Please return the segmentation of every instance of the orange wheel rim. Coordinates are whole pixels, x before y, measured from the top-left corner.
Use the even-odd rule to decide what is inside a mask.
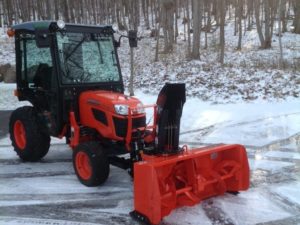
[[[26,146],[26,133],[25,128],[23,124],[20,120],[17,120],[14,125],[14,137],[16,144],[19,149],[24,150]]]
[[[83,152],[78,152],[76,156],[75,162],[77,171],[79,175],[82,179],[87,180],[91,177],[92,173],[92,169],[91,167],[89,158],[87,154]]]

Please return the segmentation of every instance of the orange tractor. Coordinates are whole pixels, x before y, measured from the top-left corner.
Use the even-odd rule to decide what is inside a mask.
[[[134,178],[134,211],[130,214],[138,219],[151,224],[157,224],[174,209],[181,206],[192,206],[207,198],[230,192],[237,192],[249,188],[249,166],[245,148],[240,145],[221,145],[190,150],[185,146],[179,147],[180,120],[185,99],[185,84],[166,84],[161,91],[156,104],[151,106],[145,106],[136,98],[125,95],[117,51],[121,41],[115,40],[112,26],[87,26],[71,24],[65,24],[61,21],[41,21],[39,22],[29,22],[13,26],[7,33],[15,38],[17,85],[15,94],[20,101],[27,100],[33,105],[19,108],[12,113],[9,124],[10,136],[14,150],[23,161],[38,161],[47,154],[50,144],[50,136],[65,138],[73,150],[73,163],[75,172],[80,182],[87,186],[97,186],[105,182],[109,175],[110,164],[127,170]],[[150,126],[146,120],[145,108],[151,108],[153,112],[153,121]],[[128,37],[131,48],[137,44],[136,32],[131,31]]]

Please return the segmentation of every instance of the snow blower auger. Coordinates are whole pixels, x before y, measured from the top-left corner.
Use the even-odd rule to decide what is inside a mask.
[[[227,191],[234,192],[245,190],[249,187],[249,169],[246,152],[242,145],[223,145],[190,150],[185,147],[179,147],[180,120],[185,99],[185,84],[166,84],[160,93],[156,105],[145,106],[136,98],[125,95],[117,50],[121,42],[116,40],[111,26],[93,26],[66,24],[62,21],[38,21],[15,25],[7,31],[9,36],[15,36],[16,70],[17,89],[14,93],[20,101],[28,101],[33,105],[18,108],[12,113],[9,124],[10,137],[15,151],[23,161],[38,161],[47,154],[50,144],[50,136],[64,138],[73,151],[73,167],[80,182],[87,186],[95,186],[103,184],[109,176],[110,164],[127,170],[134,178],[134,210],[130,215],[153,224],[157,224],[174,209],[181,206],[190,206],[198,203],[203,199],[222,194]],[[153,123],[150,125],[146,123],[145,107],[153,109]],[[130,31],[128,36],[130,47],[136,47],[137,43],[136,32]]]
[[[130,214],[135,218],[150,224],[158,224],[164,216],[168,215],[173,210],[178,207],[185,206],[192,206],[198,203],[202,200],[210,197],[224,194],[226,192],[231,192],[235,193],[249,188],[249,168],[246,150],[242,145],[221,145],[188,150],[186,146],[179,147],[180,120],[185,99],[185,84],[166,84],[160,93],[157,102],[157,142],[154,153],[152,155],[146,152],[142,156],[142,161],[134,163],[134,204],[135,210]]]

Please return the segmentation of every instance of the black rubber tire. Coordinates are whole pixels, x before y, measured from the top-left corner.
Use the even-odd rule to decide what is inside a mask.
[[[80,182],[86,186],[90,187],[97,186],[98,186],[104,183],[107,179],[108,178],[110,169],[109,162],[107,155],[105,151],[99,143],[95,142],[88,142],[80,144],[74,149],[73,156],[73,166],[76,174]],[[80,175],[78,162],[77,164],[76,162],[76,158],[79,157],[79,152],[81,155],[84,154],[88,157],[91,173],[92,174],[88,177],[90,178],[85,178]]]
[[[25,106],[19,108],[12,112],[9,123],[9,128],[10,138],[15,151],[20,158],[25,161],[35,162],[42,158],[48,153],[50,145],[50,136],[44,131],[42,123],[38,119],[37,114],[32,106]],[[15,124],[17,121],[23,125],[25,133],[26,138],[24,139],[26,140],[23,148],[20,148],[18,145],[14,134]]]

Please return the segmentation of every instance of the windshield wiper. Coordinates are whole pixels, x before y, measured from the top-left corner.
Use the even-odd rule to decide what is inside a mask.
[[[77,52],[76,51],[83,43],[86,39],[86,37],[85,35],[82,39],[74,48],[65,58],[65,62],[66,61],[75,53],[73,52]]]
[[[104,62],[103,59],[102,51],[101,50],[99,41],[97,41],[96,40],[98,49],[100,56],[101,64],[105,63]]]
[[[115,59],[116,55],[115,52],[113,50],[111,51],[112,61],[114,66],[118,66],[118,64],[116,62],[116,57]]]

